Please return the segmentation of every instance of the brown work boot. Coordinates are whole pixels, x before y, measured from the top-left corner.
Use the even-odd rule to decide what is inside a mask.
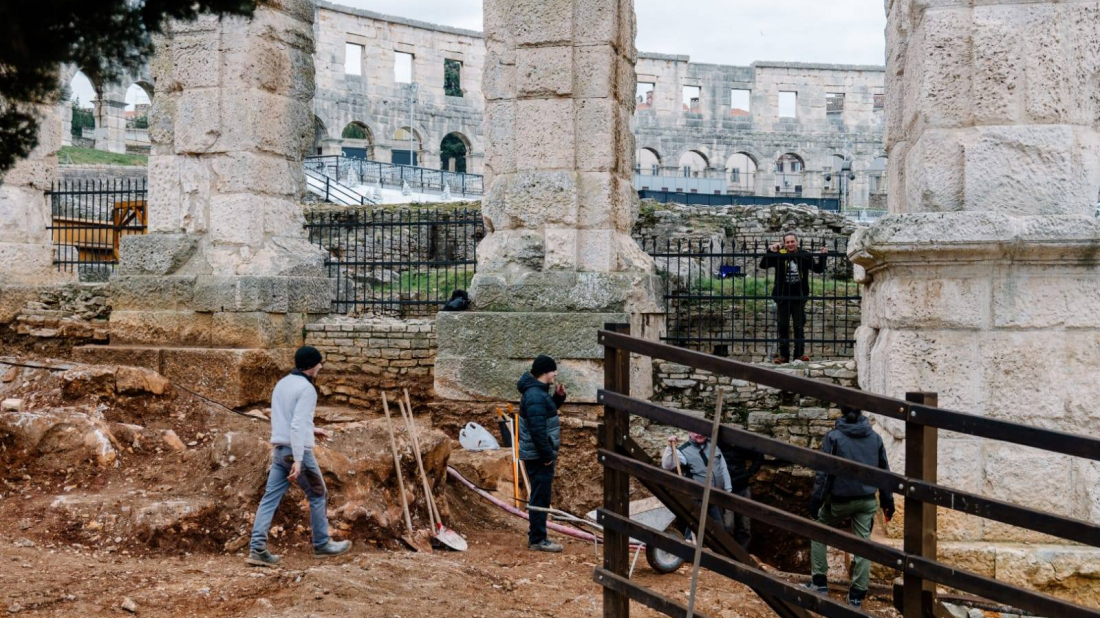
[[[783,357],[777,356],[776,355],[773,359],[774,364],[785,364],[789,362],[789,359]]]
[[[810,362],[811,358],[809,355],[803,355],[800,359],[801,361],[806,362]]]

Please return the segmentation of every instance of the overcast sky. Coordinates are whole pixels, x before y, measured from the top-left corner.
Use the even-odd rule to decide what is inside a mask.
[[[655,0],[634,0],[638,19],[638,48],[643,51],[671,54],[688,54],[694,62],[743,65],[760,60],[884,65],[884,30],[886,21],[882,0]],[[480,0],[335,0],[341,4],[434,23],[476,30],[482,30],[482,6]],[[89,85],[73,84],[73,93],[87,106],[94,96]],[[144,102],[145,97],[135,89],[128,97],[128,103]]]

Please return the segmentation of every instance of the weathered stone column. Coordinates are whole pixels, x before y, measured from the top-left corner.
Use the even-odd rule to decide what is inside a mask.
[[[1095,435],[1100,397],[1100,223],[1093,214],[1100,184],[1100,9],[1096,3],[1000,2],[975,7],[964,1],[936,2],[893,0],[888,2],[887,133],[890,215],[853,240],[849,254],[865,272],[863,323],[857,336],[861,387],[898,397],[911,390],[937,391],[942,407],[1039,426]],[[940,481],[946,485],[1072,517],[1100,521],[1100,465],[1008,444],[944,433],[940,439]],[[1100,551],[1058,544],[1040,549],[1011,542],[1062,543],[1037,534],[940,509],[941,555],[985,574],[1073,596],[1093,606],[1100,601],[1100,584],[1094,574]],[[881,418],[894,465],[901,468],[903,425]]]
[[[51,212],[45,193],[57,178],[58,168],[57,153],[60,147],[60,124],[57,119],[55,105],[37,106],[37,119],[39,124],[38,145],[31,153],[0,178],[0,285],[47,283],[58,278],[53,262],[53,248],[49,227]]]
[[[95,148],[99,150],[118,153],[125,153],[125,131],[126,127],[125,112],[125,94],[118,84],[113,84],[99,93],[94,109],[96,125],[95,136]]]
[[[270,380],[288,367],[289,352],[303,341],[303,328],[311,315],[328,312],[332,288],[323,271],[323,254],[306,239],[298,199],[304,185],[302,158],[313,140],[313,4],[307,0],[275,0],[260,4],[252,19],[203,17],[192,23],[174,23],[159,44],[152,65],[157,87],[150,121],[153,145],[149,175],[149,235],[125,237],[118,271],[112,282],[111,349],[84,348],[84,353],[125,355],[129,361],[154,366],[168,377],[232,406],[266,399]]]
[[[632,321],[635,335],[659,328],[657,284],[652,261],[632,240],[630,233],[639,208],[632,181],[635,147],[631,125],[634,103],[636,50],[633,4],[630,0],[487,0],[484,5],[487,53],[483,81],[486,102],[485,171],[488,190],[482,205],[488,235],[478,247],[478,272],[470,289],[475,311],[439,314],[439,346],[434,383],[440,396],[463,399],[516,399],[515,382],[537,354],[547,353],[561,360],[561,377],[571,388],[573,401],[594,401],[596,386],[602,383],[602,348],[597,344],[596,331],[606,322]],[[648,371],[640,370],[634,382],[644,390],[649,383]]]
[[[72,112],[71,89],[68,85],[64,85],[61,90],[61,101],[57,107],[57,111],[60,122],[60,146],[72,146],[72,137],[71,133],[72,125]]]

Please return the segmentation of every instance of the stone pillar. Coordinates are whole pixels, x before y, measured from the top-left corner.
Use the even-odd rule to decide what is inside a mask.
[[[71,89],[66,85],[61,90],[61,103],[58,105],[57,110],[61,128],[60,133],[60,146],[72,146],[72,112]]]
[[[0,178],[0,275],[0,286],[46,283],[60,278],[53,264],[53,247],[49,227],[51,218],[50,206],[45,193],[57,179],[58,173],[57,153],[60,147],[61,126],[57,121],[56,108],[50,104],[36,107],[39,130],[37,147]]]
[[[651,260],[629,236],[640,206],[632,181],[635,147],[631,124],[634,104],[636,48],[633,3],[628,0],[487,0],[484,5],[487,54],[483,82],[486,101],[485,162],[487,193],[482,203],[487,235],[478,247],[478,270],[470,289],[475,310],[462,313],[441,313],[437,323],[440,345],[435,374],[436,393],[455,399],[516,399],[515,382],[537,354],[546,353],[560,359],[561,379],[570,385],[573,401],[594,401],[596,387],[602,383],[602,348],[597,344],[596,330],[607,322],[632,322],[635,335],[659,328],[658,280]],[[647,389],[649,372],[641,369],[635,383]]]
[[[305,187],[302,160],[313,140],[313,4],[308,0],[278,0],[260,4],[251,20],[204,16],[193,22],[172,24],[166,36],[159,40],[152,65],[158,90],[151,110],[148,235],[125,237],[119,268],[112,282],[111,344],[115,353],[130,355],[130,361],[157,366],[164,374],[228,405],[239,406],[266,399],[271,379],[289,367],[289,353],[303,341],[303,328],[313,315],[329,312],[332,290],[323,270],[323,254],[306,239],[298,197]],[[111,350],[84,348],[88,354],[111,354]]]
[[[1064,431],[1094,434],[1100,394],[1100,274],[1100,227],[1094,213],[1100,182],[1100,11],[1096,3],[1002,2],[972,7],[970,2],[890,1],[887,35],[887,145],[889,161],[889,215],[851,241],[850,256],[864,274],[863,324],[857,334],[860,385],[867,390],[899,397],[912,390],[936,391],[942,407]],[[1003,443],[944,433],[940,435],[940,482],[953,487],[1072,517],[1100,521],[1100,468],[1098,464]],[[968,556],[967,566],[1012,583],[1027,583],[1095,605],[1100,599],[1098,580],[1073,576],[1100,559],[1097,549],[1056,545],[1040,552],[1007,543],[1051,541],[1041,535],[940,509],[941,555]],[[879,419],[896,470],[901,468],[903,428],[901,422]]]
[[[99,150],[117,153],[125,153],[125,132],[126,128],[125,109],[125,92],[120,91],[116,84],[109,89],[100,93],[95,102],[95,109],[96,133],[95,148]]]

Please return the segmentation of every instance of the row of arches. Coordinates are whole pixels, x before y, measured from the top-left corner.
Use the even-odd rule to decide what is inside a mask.
[[[693,177],[704,177],[709,173],[724,171],[732,184],[737,184],[740,177],[750,177],[758,171],[760,164],[758,155],[744,151],[738,151],[728,156],[722,169],[713,166],[707,154],[700,150],[687,150],[680,155],[674,167],[666,165],[658,151],[651,147],[641,147],[637,154],[637,171],[642,174],[659,175],[671,169],[678,175]],[[794,152],[784,152],[776,157],[773,170],[777,175],[786,176],[805,173],[808,169],[804,157]],[[852,160],[840,154],[832,154],[823,161],[820,170],[825,173],[852,169]],[[878,156],[870,162],[865,171],[873,173],[886,171],[886,156]]]
[[[154,93],[153,80],[143,72],[135,76],[128,76],[116,83],[107,83],[96,80],[74,65],[62,68],[61,81],[64,86],[58,114],[62,127],[62,144],[66,146],[77,144],[111,152],[147,152],[150,144],[147,131],[148,123],[148,112]]]
[[[324,151],[332,148],[334,143],[338,145],[340,152],[346,156],[376,160],[386,160],[388,151],[389,163],[433,167],[448,171],[467,173],[476,173],[473,163],[475,150],[469,137],[462,132],[454,131],[446,134],[437,145],[433,143],[425,145],[425,139],[420,130],[406,126],[398,126],[393,131],[379,136],[366,122],[355,120],[347,123],[340,131],[338,139],[330,134],[324,122],[315,116],[314,150],[315,154],[329,154]]]

